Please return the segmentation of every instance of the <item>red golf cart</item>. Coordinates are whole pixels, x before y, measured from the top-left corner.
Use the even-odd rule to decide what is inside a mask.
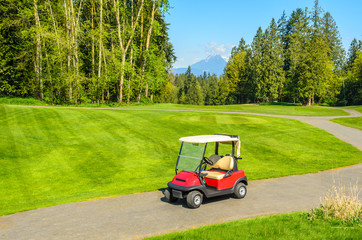
[[[168,183],[168,187],[164,192],[165,198],[170,202],[174,202],[180,199],[186,199],[187,205],[191,208],[198,208],[202,203],[204,197],[209,198],[223,195],[234,194],[236,198],[244,198],[247,192],[246,186],[248,185],[247,179],[243,170],[239,170],[237,164],[237,160],[240,159],[240,141],[238,136],[234,135],[222,135],[216,134],[214,135],[204,135],[185,137],[178,139],[182,142],[175,169],[176,175],[171,182]],[[225,145],[230,152],[231,149],[231,154],[219,155],[225,151]]]

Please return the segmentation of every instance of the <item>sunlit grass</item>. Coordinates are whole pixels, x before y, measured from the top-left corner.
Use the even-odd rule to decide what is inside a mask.
[[[296,212],[298,213],[283,214],[265,217],[261,217],[250,219],[235,221],[221,224],[205,226],[199,228],[148,238],[146,239],[153,240],[159,239],[168,240],[175,239],[179,240],[208,239],[218,240],[233,239],[237,240],[242,239],[260,240],[271,239],[312,239],[316,240],[325,239],[359,239],[362,235],[362,227],[346,227],[317,219],[313,221],[308,219],[308,214],[304,212]]]
[[[63,203],[103,197],[155,190],[166,187],[174,174],[174,168],[180,144],[179,137],[203,134],[223,133],[239,135],[242,142],[242,158],[239,162],[239,166],[244,169],[249,180],[277,177],[295,174],[301,174],[360,163],[362,159],[361,151],[321,130],[295,120],[245,115],[207,113],[152,111],[124,111],[113,109],[106,110],[96,109],[32,108],[0,105],[0,215]]]
[[[194,105],[174,104],[161,104],[145,105],[135,106],[131,105],[126,107],[130,108],[153,109],[187,110],[215,111],[236,112],[242,112],[261,113],[279,115],[311,116],[344,116],[349,114],[344,111],[339,109],[321,107],[317,106],[313,107],[307,107],[298,105],[290,104],[248,104],[226,105],[216,105],[204,106]]]

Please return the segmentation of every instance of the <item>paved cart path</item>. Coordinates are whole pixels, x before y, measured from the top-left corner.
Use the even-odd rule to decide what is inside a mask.
[[[334,183],[355,184],[362,171],[362,164],[339,169],[325,171],[314,174],[297,175],[267,180],[249,181],[248,194],[244,199],[235,199],[231,197],[221,197],[208,200],[198,209],[188,209],[183,201],[172,204],[165,202],[161,191],[150,192],[97,200],[59,205],[0,217],[0,239],[34,240],[49,239],[130,239],[139,238],[197,227],[207,224],[219,223],[246,218],[311,209],[319,205],[320,199]]]
[[[221,197],[208,200],[198,209],[188,209],[183,201],[172,204],[165,202],[161,191],[150,192],[82,202],[59,205],[0,217],[0,239],[33,239],[37,240],[46,239],[128,239],[141,238],[174,231],[178,231],[208,224],[218,223],[259,216],[303,210],[308,210],[319,205],[320,200],[332,185],[337,184],[349,185],[357,183],[358,179],[362,174],[362,163],[353,166],[311,174],[299,175],[266,180],[249,181],[247,198],[241,200],[230,197]],[[218,113],[244,114],[286,118],[299,120],[328,131],[339,138],[362,150],[362,131],[330,122],[329,120],[338,117],[318,117],[288,116],[252,113],[224,112]],[[362,114],[353,110],[345,110],[352,115],[342,117],[362,116]],[[196,112],[213,112],[211,111],[202,111],[184,110]]]

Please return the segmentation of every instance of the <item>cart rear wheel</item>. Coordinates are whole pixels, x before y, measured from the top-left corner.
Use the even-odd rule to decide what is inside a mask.
[[[200,192],[196,191],[191,191],[187,196],[187,203],[188,207],[193,208],[197,208],[201,205],[203,200],[203,196]]]
[[[165,197],[168,202],[176,202],[178,199],[172,196],[171,191],[168,187],[167,189],[165,189],[164,193]]]
[[[247,193],[247,189],[245,184],[240,182],[240,183],[237,184],[234,190],[234,193],[235,197],[240,199],[245,197],[246,193]]]

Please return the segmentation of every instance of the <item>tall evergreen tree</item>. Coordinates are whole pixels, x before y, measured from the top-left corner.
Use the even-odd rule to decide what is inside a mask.
[[[262,100],[263,98],[261,91],[263,84],[263,77],[262,73],[263,67],[263,51],[265,38],[261,27],[259,27],[256,34],[253,39],[250,50],[247,55],[247,70],[248,74],[247,79],[247,86],[248,98],[253,102]]]
[[[224,73],[225,80],[229,86],[229,90],[228,103],[238,103],[245,102],[245,98],[244,89],[246,82],[246,70],[245,65],[246,49],[247,47],[243,38],[240,41],[238,46],[233,47],[231,52],[231,56],[225,68],[225,75]]]
[[[287,56],[289,59],[287,88],[289,97],[295,101],[299,101],[300,99],[304,102],[307,98],[311,101],[314,91],[314,85],[312,79],[312,71],[311,67],[312,61],[310,53],[310,41],[312,28],[309,24],[309,18],[307,10],[298,9],[292,13],[291,17],[288,22],[288,29],[289,46],[287,50]]]
[[[347,62],[346,66],[346,70],[351,70],[354,62],[356,58],[357,54],[357,53],[361,48],[362,50],[362,41],[355,38],[351,41],[350,47],[348,51]]]
[[[218,105],[222,105],[227,104],[228,99],[230,90],[229,89],[228,83],[223,76],[220,76],[220,77],[217,83],[217,87],[215,91],[215,95],[213,99],[213,104]]]
[[[284,63],[283,60],[283,46],[278,28],[274,19],[271,22],[264,34],[261,29],[259,28],[251,46],[251,50],[248,62],[248,68],[249,72],[248,77],[248,82],[247,86],[253,90],[249,93],[253,93],[253,97],[256,101],[261,102],[278,100],[280,98],[284,84],[285,78],[283,68]]]
[[[0,95],[17,96],[32,96],[36,90],[35,79],[35,73],[30,69],[34,69],[33,56],[35,46],[32,41],[34,34],[32,27],[34,16],[32,2],[28,1],[19,1],[15,2],[10,0],[4,0],[0,2],[0,17],[1,15],[0,27]]]
[[[340,101],[345,105],[345,104],[352,105],[361,105],[362,103],[362,48],[361,50],[356,52],[356,56],[354,61],[353,62],[351,71],[349,73],[348,77],[346,78],[345,85],[343,89],[343,94],[341,94],[340,98],[344,100]]]
[[[329,49],[328,56],[330,57],[334,64],[336,70],[341,70],[343,66],[344,62],[344,51],[342,45],[341,37],[336,23],[333,18],[329,12],[326,12],[324,15],[321,23],[322,27],[322,33],[328,44]]]
[[[259,92],[263,92],[263,94],[268,101],[272,101],[280,99],[282,91],[284,86],[285,78],[283,68],[283,51],[282,42],[279,33],[278,28],[274,19],[273,18],[271,22],[265,33],[265,43],[263,55],[263,72],[264,83],[262,89],[259,90]]]
[[[356,57],[355,60],[353,64],[353,68],[352,68],[354,76],[358,79],[362,81],[362,49],[361,49],[356,53]]]
[[[308,101],[307,105],[313,104],[315,97],[318,97],[320,102],[324,95],[326,95],[329,90],[330,86],[332,86],[335,79],[333,73],[333,63],[331,59],[331,54],[330,45],[326,36],[327,35],[323,35],[322,22],[321,16],[322,10],[319,5],[317,0],[315,0],[315,5],[312,13],[312,17],[313,25],[311,33],[311,38],[308,46],[311,59],[310,64],[311,76],[310,76],[313,87],[312,87],[308,97]]]

